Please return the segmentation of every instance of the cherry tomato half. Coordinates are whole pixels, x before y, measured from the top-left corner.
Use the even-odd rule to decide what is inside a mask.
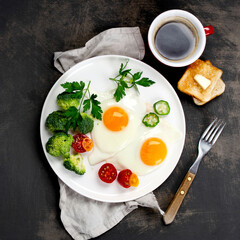
[[[91,139],[87,136],[80,133],[77,134],[73,136],[74,140],[74,143],[73,141],[72,146],[76,152],[81,153],[88,151],[90,151],[92,149],[93,145],[93,143]]]
[[[129,169],[124,169],[126,170],[122,170],[118,175],[118,179],[117,179],[120,185],[124,187],[125,188],[129,188],[130,186],[137,187],[139,183],[139,180],[136,174],[132,173],[133,172]]]
[[[139,184],[139,180],[136,174],[132,173],[130,177],[129,182],[130,186],[137,187]]]
[[[104,182],[107,183],[111,183],[116,179],[117,175],[117,171],[113,164],[109,163],[105,163],[107,164],[103,164],[99,170],[98,174],[100,179]]]

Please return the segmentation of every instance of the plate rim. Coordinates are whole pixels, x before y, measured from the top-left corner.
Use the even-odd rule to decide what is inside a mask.
[[[61,75],[52,86],[48,92],[43,104],[40,119],[40,138],[45,157],[47,160],[50,166],[59,179],[71,189],[79,194],[91,199],[103,202],[121,202],[134,200],[147,194],[155,190],[163,184],[169,177],[172,173],[176,167],[181,157],[184,148],[186,135],[186,123],[184,111],[180,100],[175,90],[166,78],[158,71],[151,66],[144,62],[140,60],[127,56],[121,55],[110,54],[106,55],[97,56],[89,58],[77,63]],[[119,199],[114,196],[113,195],[114,199],[106,199],[106,197],[101,197],[98,193],[98,196],[93,196],[95,195],[86,191],[80,192],[75,186],[70,184],[68,180],[66,180],[65,176],[59,176],[59,175],[50,162],[47,156],[48,153],[46,152],[45,145],[46,144],[43,140],[42,134],[43,130],[42,126],[46,124],[43,119],[43,114],[46,108],[47,101],[55,87],[61,79],[66,77],[69,73],[70,74],[80,67],[79,66],[95,60],[96,59],[100,59],[102,58],[124,58],[144,65],[148,68],[160,75],[175,96],[175,101],[176,99],[180,107],[180,111],[182,116],[183,124],[184,129],[181,129],[183,137],[179,158],[176,162],[175,166],[173,166],[171,171],[166,175],[165,180],[158,184],[154,184],[152,188],[146,192],[142,194],[138,194],[137,196],[128,197],[127,199],[123,200],[124,199]]]

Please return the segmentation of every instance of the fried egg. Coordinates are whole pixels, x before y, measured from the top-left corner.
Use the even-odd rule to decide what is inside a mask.
[[[161,118],[159,124],[153,128],[149,128],[144,126],[143,124],[139,126],[137,133],[132,141],[122,150],[118,152],[113,156],[106,160],[109,162],[116,163],[119,170],[128,168],[133,172],[138,175],[145,175],[149,173],[155,169],[164,161],[168,154],[168,152],[172,145],[180,139],[182,135],[180,131],[173,126],[169,122],[162,118]]]
[[[102,121],[95,120],[93,130],[91,134],[92,139],[94,143],[94,146],[93,150],[88,157],[89,163],[93,165],[108,158],[112,156],[123,149],[135,138],[137,130],[141,124],[142,118],[146,111],[146,106],[145,102],[141,99],[139,95],[135,89],[128,89],[125,97],[118,102],[117,103],[113,97],[112,98],[113,94],[106,93],[108,94],[98,94],[102,109],[103,110]]]

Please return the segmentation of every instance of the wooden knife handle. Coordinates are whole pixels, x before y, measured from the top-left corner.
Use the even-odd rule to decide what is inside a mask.
[[[183,200],[193,181],[195,177],[195,174],[188,172],[185,177],[181,184],[172,201],[163,216],[164,223],[167,225],[173,222],[174,219],[181,205]]]

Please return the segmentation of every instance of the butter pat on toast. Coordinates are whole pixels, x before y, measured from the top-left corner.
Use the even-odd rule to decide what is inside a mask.
[[[209,101],[211,100],[220,95],[225,91],[225,85],[224,81],[220,78],[217,82],[217,83],[211,93],[211,97]],[[195,104],[201,106],[199,105],[203,105],[208,102],[208,101],[206,102],[200,101],[197,99],[193,97],[193,100]],[[212,65],[210,61],[208,60],[204,62],[208,63],[206,64]]]
[[[188,67],[180,80],[179,79],[178,85],[178,89],[182,92],[187,94],[193,97],[199,101],[204,103],[210,101],[212,98],[212,93],[216,85],[222,74],[222,70],[219,69],[213,66],[209,61],[205,62],[199,59],[198,59]],[[211,81],[211,84],[205,89],[202,88],[193,77],[198,74],[199,74],[208,79]]]
[[[209,101],[203,102],[204,101],[199,101],[199,100],[193,97],[193,100],[195,104],[199,105],[203,105],[216,97],[222,94],[225,90],[225,84],[221,78],[217,81],[217,83],[215,87],[211,93],[211,97]]]

